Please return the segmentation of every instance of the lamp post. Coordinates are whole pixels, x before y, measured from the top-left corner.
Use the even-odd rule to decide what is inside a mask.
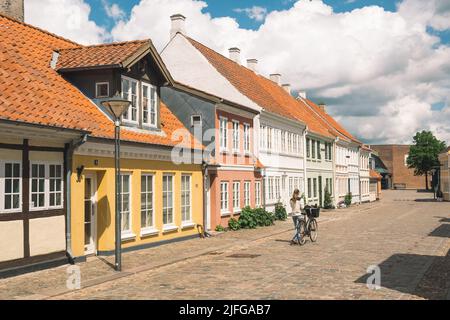
[[[121,271],[121,213],[120,215],[121,199],[120,195],[121,189],[120,164],[120,131],[121,117],[128,109],[130,105],[130,101],[129,101],[117,96],[101,102],[101,104],[110,114],[113,118],[115,127],[115,271]]]

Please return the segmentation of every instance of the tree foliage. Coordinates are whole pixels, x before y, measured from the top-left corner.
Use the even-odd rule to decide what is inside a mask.
[[[407,161],[408,168],[414,169],[414,175],[425,175],[426,181],[426,187],[428,190],[428,175],[433,167],[439,166],[439,162],[438,158],[439,154],[445,151],[446,147],[445,142],[439,140],[429,131],[423,131],[416,133],[413,139],[413,144],[410,148],[410,151],[408,156]]]

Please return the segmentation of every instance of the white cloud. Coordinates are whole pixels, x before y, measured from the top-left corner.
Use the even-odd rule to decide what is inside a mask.
[[[125,12],[121,9],[119,5],[115,3],[111,4],[106,0],[102,0],[102,4],[107,16],[115,20],[119,20],[124,18],[126,16]]]
[[[235,19],[228,17],[212,18],[210,14],[205,12],[206,2],[195,0],[142,0],[133,8],[129,18],[119,18],[110,35],[116,41],[151,38],[160,51],[169,40],[170,14],[181,13],[187,17],[186,30],[189,35],[225,55],[230,47],[237,46],[241,48],[243,62],[247,58],[256,58],[260,61],[259,70],[265,75],[275,72],[283,73],[283,82],[290,82],[295,89],[306,90],[309,96],[327,102],[330,113],[335,114],[350,131],[371,142],[408,142],[417,129],[434,129],[441,139],[450,140],[450,47],[440,43],[440,39],[427,33],[427,26],[441,31],[450,29],[450,0],[405,0],[399,4],[397,12],[389,12],[378,6],[369,6],[349,12],[337,13],[329,6],[320,1],[299,0],[288,10],[268,12],[260,28],[254,31],[241,28]],[[107,35],[104,29],[89,20],[89,6],[81,0],[28,0],[27,11],[29,21],[51,31],[84,43],[103,41]],[[439,111],[431,110],[431,104],[443,102],[446,107]],[[80,23],[66,25],[68,20],[75,20]]]
[[[254,6],[250,8],[237,8],[233,10],[234,12],[241,13],[245,13],[249,18],[259,22],[265,21],[264,20],[267,15],[267,8],[262,7],[258,6]]]
[[[29,23],[64,37],[82,44],[93,44],[103,42],[107,36],[107,31],[103,28],[99,26],[93,21],[88,18],[91,10],[90,6],[82,0],[26,0],[25,5],[25,22]]]

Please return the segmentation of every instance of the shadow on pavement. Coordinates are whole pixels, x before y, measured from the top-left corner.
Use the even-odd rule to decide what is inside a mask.
[[[450,224],[442,224],[434,230],[429,234],[429,236],[438,237],[443,237],[450,238]]]
[[[381,287],[386,288],[408,294],[416,295],[425,299],[446,299],[450,286],[450,249],[446,257],[410,254],[397,254],[393,255],[378,265],[381,271]],[[373,274],[365,274],[356,280],[355,283],[362,283],[366,284],[368,279]],[[422,277],[419,272],[429,265],[429,267]]]

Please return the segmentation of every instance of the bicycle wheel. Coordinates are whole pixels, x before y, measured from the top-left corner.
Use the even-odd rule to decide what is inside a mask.
[[[309,235],[312,242],[316,242],[317,241],[318,233],[318,225],[316,220],[314,219],[312,219],[309,223]]]
[[[299,236],[298,240],[298,244],[301,245],[305,244],[306,240],[306,224],[304,220],[302,219],[301,219],[298,224],[298,229],[297,231]]]

